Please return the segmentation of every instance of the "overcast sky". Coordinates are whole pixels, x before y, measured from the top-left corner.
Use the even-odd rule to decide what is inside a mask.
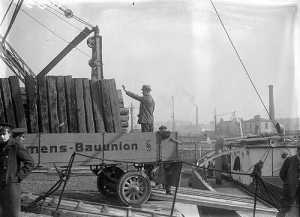
[[[223,30],[211,5],[208,0],[138,0],[134,1],[122,0],[118,1],[110,0],[75,0],[71,1],[61,1],[79,17],[84,19],[93,25],[98,25],[103,39],[104,78],[114,78],[119,89],[123,83],[129,90],[140,93],[142,84],[150,84],[153,90],[152,94],[156,102],[155,119],[159,121],[171,120],[171,96],[175,98],[175,119],[193,121],[195,117],[195,105],[199,106],[199,122],[207,122],[213,120],[214,108],[219,113],[237,111],[237,115],[246,119],[258,114],[267,117],[266,113],[233,50]],[[219,0],[214,2],[225,25],[236,47],[265,103],[268,108],[268,84],[274,84],[275,111],[276,117],[291,117],[300,116],[296,98],[300,99],[300,89],[296,89],[295,83],[300,81],[299,64],[299,42],[294,40],[295,34],[299,39],[299,14],[296,9],[297,1],[277,0],[243,1],[242,5],[240,1]],[[9,35],[9,41],[37,75],[67,43],[55,36],[23,12],[21,10]],[[23,9],[67,41],[72,40],[80,31],[49,13],[48,9],[30,5],[28,0]],[[50,73],[54,75],[67,75],[90,78],[89,57],[74,49],[70,54],[61,61]],[[2,0],[1,19],[10,1]],[[87,54],[91,52],[84,42],[78,47]],[[71,19],[67,20],[82,30],[84,26]],[[125,96],[125,102],[128,106],[132,100]],[[134,102],[137,112],[139,103]],[[7,71],[1,68],[2,74]],[[2,27],[1,34],[6,30]]]

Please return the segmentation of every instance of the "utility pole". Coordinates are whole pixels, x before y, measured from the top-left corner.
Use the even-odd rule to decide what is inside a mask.
[[[131,128],[131,132],[133,132],[133,105],[131,102],[130,107],[130,118]]]
[[[215,135],[217,135],[217,116],[216,109],[215,107],[214,114],[214,119],[215,131]]]
[[[196,120],[195,119],[196,123],[195,122],[197,129],[199,125],[199,120],[198,113],[199,113],[198,109],[198,105],[196,105],[196,112],[195,116]]]
[[[172,131],[175,131],[175,119],[174,104],[174,96],[172,96]]]

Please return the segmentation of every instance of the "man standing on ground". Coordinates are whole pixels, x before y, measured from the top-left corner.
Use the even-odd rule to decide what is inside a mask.
[[[138,124],[141,124],[141,131],[144,132],[153,132],[153,123],[154,121],[153,114],[155,106],[155,103],[150,93],[152,88],[148,85],[143,85],[142,88],[142,92],[143,96],[140,96],[132,92],[126,90],[125,86],[123,85],[122,84],[123,89],[127,95],[136,100],[140,101],[140,105],[138,117]]]
[[[19,215],[21,205],[20,200],[20,195],[21,191],[20,187],[20,183],[31,171],[34,165],[33,160],[27,151],[22,144],[22,142],[24,139],[24,135],[25,129],[19,128],[12,130],[10,125],[3,122],[0,126],[0,217],[18,217]]]
[[[295,202],[298,206],[299,204],[300,190],[300,141],[298,141],[297,144],[297,154],[291,157],[288,157],[284,162],[281,168],[280,173],[280,178],[282,179],[283,183],[283,188],[281,200],[280,199],[281,205],[280,210],[277,215],[277,217],[285,217],[288,212],[289,212],[291,208]],[[299,207],[297,211],[299,212]]]

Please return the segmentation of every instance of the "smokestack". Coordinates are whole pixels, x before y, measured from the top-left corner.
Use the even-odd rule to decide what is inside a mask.
[[[270,119],[274,121],[275,119],[274,103],[273,89],[273,85],[269,85],[268,88],[269,86],[269,109]]]
[[[198,115],[198,106],[196,104],[196,126],[197,128],[199,124]]]

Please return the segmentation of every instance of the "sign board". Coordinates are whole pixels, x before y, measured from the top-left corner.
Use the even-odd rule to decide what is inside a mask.
[[[57,165],[67,165],[73,152],[79,153],[75,156],[74,165],[80,166],[89,165],[94,165],[102,163],[102,158],[106,164],[121,162],[134,162],[138,163],[147,162],[153,162],[158,160],[158,152],[159,150],[155,133],[150,132],[148,133],[131,133],[127,134],[111,133],[71,133],[49,134],[26,134],[24,144],[25,147],[34,159],[35,163],[40,162],[40,165],[47,165],[55,163]],[[175,142],[169,141],[166,143],[173,143],[171,144],[164,144],[162,148],[163,153],[168,152],[162,160],[174,160],[177,146]],[[164,147],[166,147],[166,151],[163,151]]]

